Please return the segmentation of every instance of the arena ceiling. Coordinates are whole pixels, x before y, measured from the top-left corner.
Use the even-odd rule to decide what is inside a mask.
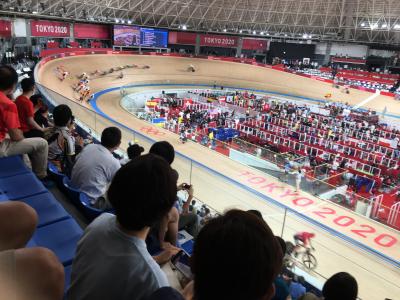
[[[163,27],[174,29],[180,28],[195,31],[204,31],[228,33],[236,33],[285,39],[311,39],[390,44],[400,44],[400,0],[2,0],[0,12],[9,15],[29,14],[37,17],[66,18],[73,20],[82,20],[96,22],[106,22],[132,24]]]

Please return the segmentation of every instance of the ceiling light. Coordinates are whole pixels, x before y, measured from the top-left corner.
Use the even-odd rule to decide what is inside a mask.
[[[382,23],[381,28],[387,28],[388,27],[387,24],[383,24]]]
[[[256,31],[253,31],[254,36],[256,33]]]
[[[264,34],[263,30],[261,33],[260,31],[260,35],[264,35]]]
[[[118,23],[121,21],[119,19],[115,19],[115,22]]]
[[[223,32],[227,32],[227,29],[225,28],[224,27]]]
[[[132,24],[132,21],[130,20],[127,21],[128,24]]]
[[[396,24],[395,26],[394,24],[394,29],[400,29],[400,24]]]
[[[182,29],[185,30],[187,30],[187,25],[182,25]]]
[[[366,23],[365,25],[365,22],[362,22],[361,25],[363,27],[365,27]]]
[[[374,23],[376,24],[372,24],[371,27],[371,29],[376,29],[378,26],[378,24]]]
[[[121,23],[124,24],[125,22],[125,20],[121,20]]]
[[[244,30],[239,30],[239,33],[242,33],[243,31]]]
[[[289,35],[285,34],[283,35],[286,37]]]

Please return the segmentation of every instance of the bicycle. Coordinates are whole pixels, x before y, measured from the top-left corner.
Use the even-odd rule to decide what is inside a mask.
[[[297,252],[297,256],[294,255],[294,253],[295,245],[289,241],[286,242],[287,250],[284,259],[284,266],[289,269],[293,269],[296,263],[297,262],[298,262],[303,265],[306,269],[311,270],[315,270],[318,264],[316,257],[310,252],[315,251],[315,250],[312,246],[311,248],[307,247],[303,247],[304,251]]]

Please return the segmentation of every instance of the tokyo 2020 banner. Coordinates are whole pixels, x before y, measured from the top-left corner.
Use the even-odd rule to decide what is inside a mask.
[[[70,25],[69,23],[59,22],[48,21],[38,20],[31,20],[31,36],[36,37],[70,37]]]
[[[207,35],[203,34],[201,35],[200,36],[200,46],[220,47],[231,48],[237,47],[238,43],[238,38],[233,36],[215,35]]]

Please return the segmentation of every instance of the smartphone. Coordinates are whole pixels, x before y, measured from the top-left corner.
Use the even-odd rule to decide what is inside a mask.
[[[184,189],[190,189],[191,185],[184,183],[182,185]]]
[[[178,271],[188,280],[192,280],[193,277],[191,272],[190,265],[190,257],[187,253],[182,250],[176,255],[171,259],[171,262]]]

